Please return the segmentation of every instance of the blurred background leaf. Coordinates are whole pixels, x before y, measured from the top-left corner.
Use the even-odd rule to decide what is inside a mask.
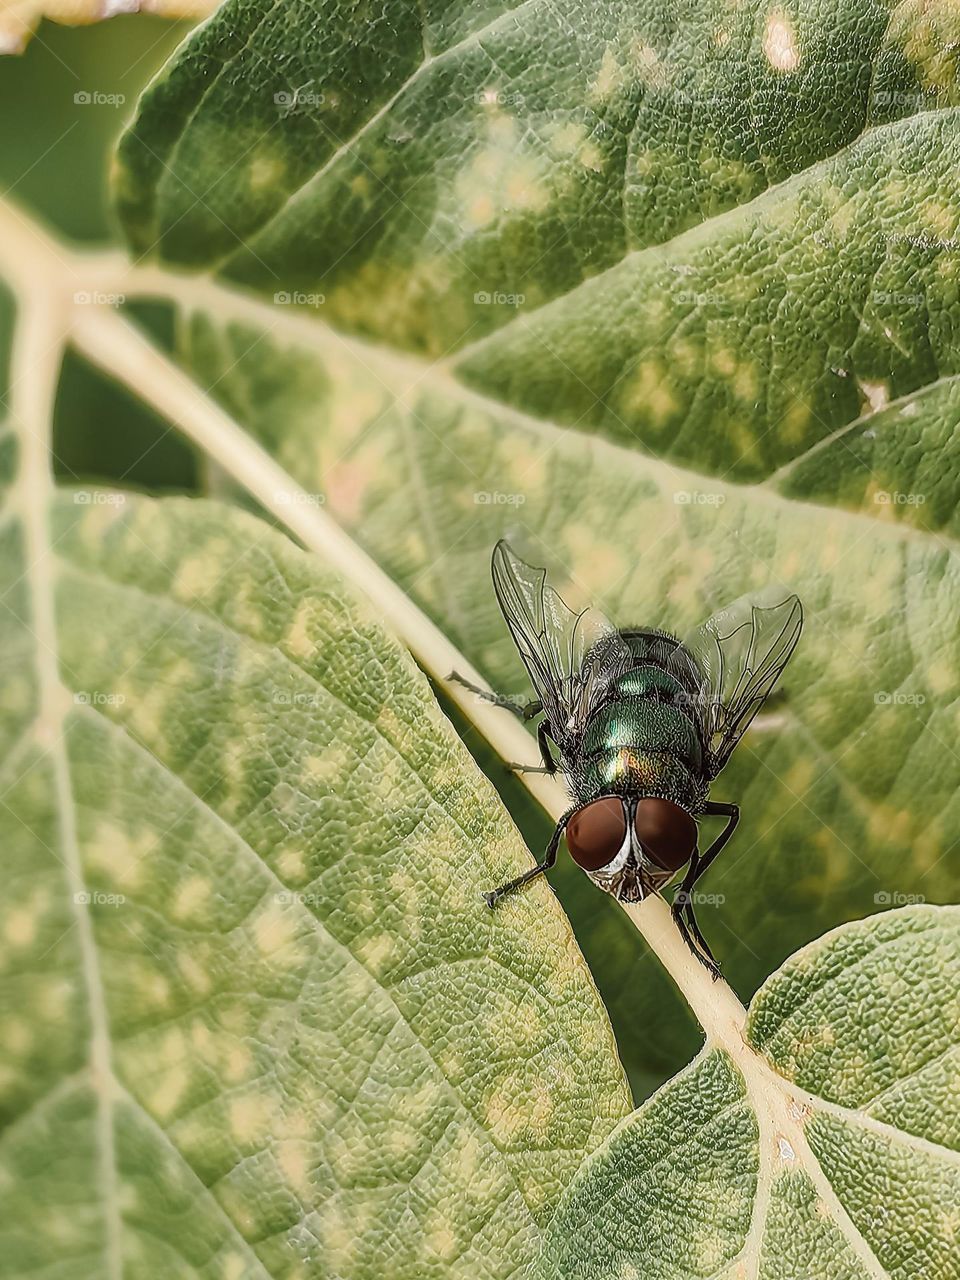
[[[200,19],[213,11],[218,0],[0,0],[0,54],[21,53],[43,19],[71,26],[92,24],[123,14],[144,13],[173,19],[180,18]]]
[[[46,24],[21,58],[0,60],[0,116],[17,127],[8,127],[0,153],[0,188],[70,239],[99,248],[116,242],[116,224],[108,200],[108,177],[114,144],[143,87],[187,33],[188,25],[139,14],[80,31]],[[126,394],[69,352],[58,397],[54,467],[63,480],[99,479],[152,490],[192,491],[197,487],[197,467],[192,448],[136,398]],[[167,308],[139,307],[138,317],[162,343],[171,340],[171,320]],[[0,292],[0,341],[8,348],[12,318],[12,301]],[[99,101],[75,102],[77,94],[98,95]],[[6,401],[5,367],[0,368],[0,387]]]

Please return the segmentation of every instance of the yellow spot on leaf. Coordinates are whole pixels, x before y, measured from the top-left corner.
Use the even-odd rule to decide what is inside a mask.
[[[233,1099],[230,1104],[228,1113],[231,1132],[238,1145],[247,1145],[264,1137],[269,1131],[272,1112],[271,1100],[262,1095],[252,1094]]]
[[[179,1066],[167,1072],[161,1083],[150,1096],[147,1101],[148,1110],[161,1121],[170,1117],[186,1090],[189,1080],[187,1072],[183,1067]]]
[[[102,821],[97,825],[87,849],[88,864],[105,876],[119,889],[133,889],[141,883],[149,863],[148,859],[156,844],[156,836],[150,830],[134,837],[128,830],[108,821]]]
[[[204,909],[212,891],[212,884],[208,878],[200,876],[192,876],[182,884],[176,894],[172,908],[172,912],[175,919],[180,920],[188,919]]]
[[[357,953],[363,964],[374,976],[380,975],[386,968],[393,953],[395,943],[393,937],[386,933],[381,933],[364,941],[357,949]]]

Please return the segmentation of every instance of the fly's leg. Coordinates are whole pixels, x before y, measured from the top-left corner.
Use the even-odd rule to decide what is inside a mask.
[[[707,801],[704,811],[706,815],[717,816],[726,816],[728,820],[724,829],[700,859],[698,875],[702,875],[722,850],[732,835],[739,821],[740,815],[739,806],[735,804]]]
[[[729,840],[739,820],[739,807],[732,803],[708,802],[704,812],[709,815],[727,816],[728,821],[724,829],[702,856],[695,852],[675,897],[671,909],[675,923],[687,943],[716,980],[720,975],[719,968],[697,922],[691,897],[691,893],[696,883],[712,863]],[[695,947],[690,937],[691,931],[700,949]]]
[[[698,853],[694,851],[687,870],[671,904],[671,913],[678,930],[691,951],[710,973],[715,981],[720,977],[720,970],[698,925],[691,900],[691,892],[701,872],[702,862]]]
[[[719,970],[708,962],[698,949],[690,935],[682,908],[678,908],[676,897],[671,909],[674,922],[683,940],[691,951],[711,972],[715,980],[719,977]],[[680,892],[678,889],[678,898]]]
[[[716,971],[716,976],[719,976],[719,966],[714,957],[712,951],[701,930],[697,921],[692,903],[688,900],[684,912],[687,924],[704,956],[709,960]]]
[[[542,861],[519,876],[496,889],[483,895],[488,906],[493,908],[501,898],[521,887],[554,866],[560,841],[569,818],[575,810],[571,809],[561,817],[554,831]]]
[[[509,711],[525,722],[528,721],[541,712],[542,706],[538,699],[528,703],[523,703],[516,699],[486,690],[465,679],[455,672],[451,672],[447,678],[448,682],[456,683],[472,692],[482,700]]]
[[[546,722],[541,722],[537,728],[537,738],[543,762],[543,766],[533,766],[516,763],[511,763],[506,767],[513,772],[522,773],[541,773],[555,776],[558,766],[551,752],[549,742],[549,731]]]
[[[525,704],[516,699],[488,691],[465,679],[455,672],[451,672],[447,678],[449,682],[454,682],[471,691],[484,701],[507,710],[526,722],[542,712],[542,704],[538,699]],[[548,727],[544,721],[537,726],[537,736],[543,766],[531,766],[513,762],[509,762],[506,767],[509,771],[517,773],[541,773],[551,775],[556,774],[558,766],[551,752],[548,739]]]

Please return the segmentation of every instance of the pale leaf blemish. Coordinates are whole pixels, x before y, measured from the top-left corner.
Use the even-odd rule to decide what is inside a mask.
[[[858,379],[857,384],[860,391],[871,411],[880,411],[890,403],[890,391],[889,384],[884,381],[870,381],[863,379]]]
[[[307,876],[304,854],[301,849],[288,848],[281,851],[277,857],[277,869],[281,877],[288,882],[303,883]]]
[[[253,158],[248,167],[249,186],[255,192],[271,190],[281,186],[286,174],[286,166],[282,159],[274,152],[259,151]]]
[[[211,895],[213,887],[211,881],[206,876],[192,876],[180,886],[175,897],[172,908],[172,914],[176,920],[183,921],[203,912]]]
[[[657,51],[651,46],[641,40],[636,40],[632,49],[632,57],[639,78],[649,89],[658,89],[666,86],[669,79],[668,69]]]
[[[12,1054],[21,1057],[29,1053],[34,1043],[34,1037],[28,1026],[20,1018],[11,1018],[5,1024],[2,1030],[2,1037],[7,1050]]]
[[[225,1077],[229,1083],[238,1083],[249,1075],[253,1064],[253,1057],[247,1045],[240,1043],[229,1045],[225,1050],[223,1067]]]
[[[320,633],[317,626],[318,605],[314,600],[306,599],[299,606],[286,636],[285,643],[287,651],[299,659],[309,659],[316,651]]]
[[[221,1274],[223,1280],[242,1280],[247,1273],[247,1265],[243,1257],[236,1253],[231,1253],[224,1259]]]
[[[171,1117],[187,1089],[190,1080],[185,1067],[179,1066],[167,1072],[162,1081],[147,1100],[147,1106],[152,1115],[161,1121]]]
[[[611,46],[607,45],[604,52],[596,78],[588,92],[591,99],[599,103],[604,102],[611,98],[624,83],[624,70],[619,63]]]
[[[272,1100],[261,1094],[249,1094],[232,1100],[229,1106],[228,1117],[231,1133],[237,1144],[243,1146],[262,1139],[269,1133],[273,1111]]]
[[[177,954],[177,965],[180,972],[189,987],[196,993],[202,996],[208,995],[212,988],[212,981],[208,969],[193,955],[188,952],[182,951]]]
[[[550,149],[558,156],[574,156],[586,140],[586,126],[572,120],[568,121],[549,133]],[[484,423],[484,435],[488,429],[488,424]]]
[[[11,946],[18,949],[30,946],[36,939],[41,912],[36,905],[20,907],[9,912],[4,929],[4,936]]]
[[[275,902],[269,904],[257,917],[253,923],[254,940],[260,954],[282,964],[289,964],[292,968],[300,959],[299,949],[294,946],[297,933],[297,924],[293,913],[286,909],[284,904]]]
[[[101,873],[120,889],[133,889],[141,884],[148,865],[148,856],[157,847],[158,839],[153,832],[147,831],[140,835],[134,835],[115,823],[105,820],[99,823],[88,846],[87,857],[90,866]]]
[[[358,946],[357,953],[365,968],[376,977],[382,974],[386,970],[394,951],[394,940],[392,936],[386,933],[380,933],[366,940]]]
[[[313,1189],[310,1174],[309,1148],[302,1141],[285,1140],[276,1144],[275,1154],[280,1171],[289,1186],[300,1199],[306,1200],[311,1196]]]
[[[795,25],[789,14],[783,8],[773,8],[768,14],[764,31],[763,44],[763,52],[771,68],[777,71],[788,74],[796,71],[800,64],[801,57],[797,41]]]

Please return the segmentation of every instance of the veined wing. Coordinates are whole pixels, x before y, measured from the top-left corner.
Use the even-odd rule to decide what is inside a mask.
[[[546,571],[528,564],[515,554],[505,541],[497,542],[492,559],[493,584],[500,608],[544,710],[550,733],[562,750],[580,735],[592,712],[602,703],[613,680],[632,665],[631,653],[612,624],[598,610],[586,609],[576,614],[546,582]]]
[[[708,748],[708,773],[711,778],[718,774],[780,677],[799,639],[803,618],[801,602],[796,595],[791,594],[777,603],[763,606],[747,595],[715,614],[684,642],[702,670],[704,680],[701,717]]]

